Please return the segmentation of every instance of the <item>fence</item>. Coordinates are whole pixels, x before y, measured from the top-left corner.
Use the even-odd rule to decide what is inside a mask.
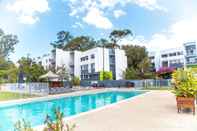
[[[6,84],[2,84],[1,86],[1,90],[4,91],[16,92],[21,93],[33,94],[40,95],[45,95],[49,94],[49,92],[48,83],[8,83]]]
[[[128,85],[128,83],[133,83],[133,86],[138,89],[147,88],[167,88],[171,87],[171,81],[170,79],[164,80],[148,79],[144,80],[113,80],[97,81],[81,81],[80,85],[83,87],[90,86],[91,86],[96,83],[99,86],[110,87],[108,88],[113,87],[127,87]]]
[[[64,82],[63,87],[56,89],[52,90],[49,88],[49,84],[47,83],[8,83],[0,85],[0,90],[5,91],[15,92],[22,93],[37,95],[48,95],[50,93],[62,93],[67,91],[68,90],[66,89],[71,87],[70,82],[66,82],[68,81]]]

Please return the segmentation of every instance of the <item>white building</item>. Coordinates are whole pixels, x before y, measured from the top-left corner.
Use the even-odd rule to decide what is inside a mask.
[[[195,42],[186,42],[188,43],[184,43],[185,55],[185,59],[187,67],[197,67],[197,43]]]
[[[48,70],[52,68],[52,59],[53,61],[52,56],[51,54],[44,54],[43,56],[35,58],[35,60],[37,64],[41,64],[44,68],[46,70]]]
[[[174,49],[169,49],[161,51],[160,54],[160,64],[161,66],[159,67],[170,67],[179,68],[184,67],[184,62],[185,64],[184,60],[185,62],[184,52],[182,48],[172,48]]]
[[[149,58],[152,64],[153,66],[154,64],[155,70],[159,70],[159,68],[163,67],[167,67],[180,68],[185,66],[185,62],[184,49],[182,48],[171,48],[173,49],[168,49],[156,52],[150,52],[149,54]]]
[[[123,79],[123,71],[125,71],[127,67],[127,58],[125,54],[124,50],[118,49],[111,49],[105,48],[97,47],[83,52],[79,51],[64,51],[60,49],[56,49],[56,51],[54,55],[56,70],[60,67],[66,67],[69,71],[71,75],[72,76],[76,76],[80,78],[82,80],[98,80],[99,78],[99,72],[104,71],[111,71],[113,74],[113,78],[117,80],[119,79]]]

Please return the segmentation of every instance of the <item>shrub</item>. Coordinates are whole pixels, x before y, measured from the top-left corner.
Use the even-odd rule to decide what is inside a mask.
[[[171,67],[163,67],[159,69],[156,73],[158,77],[165,79],[170,79],[172,76],[173,71],[175,71],[175,69]]]
[[[71,126],[68,124],[64,124],[63,117],[64,116],[62,112],[61,113],[58,107],[54,112],[55,113],[55,117],[56,119],[54,123],[51,118],[51,117],[47,115],[45,122],[46,126],[47,125],[44,130],[45,131],[73,131],[76,125],[75,124]]]
[[[55,118],[54,122],[48,114],[45,120],[46,127],[42,130],[45,131],[74,131],[74,130],[76,126],[75,124],[71,125],[67,124],[65,124],[63,120],[63,116],[64,116],[62,112],[61,113],[58,107],[57,110],[56,108],[54,112],[55,114]],[[14,131],[35,131],[31,126],[30,122],[25,121],[27,120],[22,119],[22,121],[18,121],[14,126],[15,130],[14,128]]]
[[[21,120],[23,121],[18,120],[20,121],[17,121],[15,125],[14,124],[15,131],[34,131],[32,127],[31,126],[30,122],[28,122],[23,119]]]
[[[72,79],[71,83],[73,84],[71,85],[78,86],[80,85],[80,78],[79,77],[75,77],[75,75]]]
[[[113,79],[113,75],[111,71],[101,71],[99,76],[99,80],[112,80]]]
[[[197,80],[194,75],[192,71],[188,69],[179,69],[173,73],[172,76],[173,80],[172,78],[172,82],[174,85],[174,89],[173,94],[174,92],[176,96],[181,97],[195,97],[197,94]]]

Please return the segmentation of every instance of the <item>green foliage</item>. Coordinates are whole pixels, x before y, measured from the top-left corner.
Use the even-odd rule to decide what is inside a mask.
[[[56,41],[50,44],[55,48],[63,49],[67,43],[71,41],[73,38],[73,37],[70,33],[70,32],[65,31],[61,31],[57,33],[57,41]]]
[[[120,40],[130,35],[131,36],[133,36],[133,34],[131,30],[127,29],[122,29],[124,30],[114,30],[110,33],[109,37],[112,43],[116,45],[117,45]]]
[[[73,38],[73,39],[69,42],[65,45],[63,49],[65,50],[69,50],[73,51],[74,50],[85,51],[94,47],[96,47],[96,41],[92,38],[88,36],[81,36]]]
[[[118,44],[119,41],[120,43],[120,40],[129,36],[133,36],[133,34],[130,30],[126,29],[122,29],[124,30],[115,30],[110,33],[109,38],[110,41],[104,38],[99,39],[101,40],[95,41],[95,39],[89,36],[79,36],[73,37],[69,32],[65,31],[61,31],[57,33],[57,41],[55,41],[52,43],[50,44],[55,48],[53,49],[57,48],[65,50],[73,51],[74,50],[85,51],[92,48],[97,47],[99,47],[104,46],[108,48],[121,47]],[[54,52],[54,50],[51,51]]]
[[[105,72],[101,71],[99,74],[99,80],[112,80],[113,79],[113,75],[111,71],[103,71]]]
[[[174,89],[173,93],[174,92],[176,96],[183,97],[196,97],[197,93],[197,80],[193,73],[190,69],[179,69],[175,71],[172,76],[173,76],[173,80],[172,81],[174,85]]]
[[[55,114],[55,121],[53,122],[50,116],[47,115],[45,122],[46,126],[47,125],[45,129],[43,130],[46,131],[73,131],[76,126],[75,124],[71,126],[68,124],[64,124],[63,118],[64,114],[61,112],[60,111],[58,107],[54,112]]]
[[[15,131],[33,131],[33,127],[32,129],[30,122],[28,122],[23,119],[22,120],[21,122],[19,119],[19,122],[18,120],[14,126],[15,128]]]
[[[38,64],[30,58],[28,57],[23,57],[18,61],[19,65],[19,71],[23,72],[25,75],[27,79],[27,82],[38,82],[40,81],[39,76],[40,76],[46,73],[46,71],[42,65]]]
[[[131,67],[133,67],[135,69],[139,69],[139,65],[145,58],[146,60],[148,56],[148,52],[147,52],[145,47],[143,47],[135,45],[126,45],[121,47],[123,48],[121,49],[125,50],[127,58],[128,64],[129,69]]]
[[[5,34],[1,28],[0,31],[0,57],[5,57],[9,56],[10,53],[14,51],[14,46],[19,42],[17,36],[15,35],[9,34]]]
[[[126,71],[123,72],[124,78],[125,79],[129,80],[134,79],[139,79],[137,73],[137,72],[134,68],[130,67],[132,68],[127,68]]]
[[[0,57],[0,83],[13,83],[17,81],[17,76],[18,70],[14,63],[11,62],[11,61],[4,59],[6,58]]]
[[[147,79],[154,78],[155,76],[154,72],[152,72],[150,71],[151,65],[150,60],[149,62],[148,54],[145,47],[143,47],[135,45],[126,45],[121,47],[123,48],[121,49],[125,50],[127,58],[128,66],[128,68],[123,74],[126,80],[127,79]]]
[[[74,76],[71,81],[72,85],[77,86],[81,85],[80,84],[80,78],[75,76]]]
[[[58,107],[57,110],[56,108],[54,112],[55,116],[55,120],[53,121],[50,116],[47,115],[47,116],[44,123],[46,124],[46,127],[42,130],[45,131],[74,131],[74,130],[76,126],[75,124],[71,125],[70,125],[66,123],[64,123],[63,119],[64,115],[61,111],[60,113],[60,109]],[[13,126],[15,127],[14,131],[34,131],[32,127],[31,126],[30,122],[25,121],[27,120],[22,119],[22,121],[17,121],[15,125]]]

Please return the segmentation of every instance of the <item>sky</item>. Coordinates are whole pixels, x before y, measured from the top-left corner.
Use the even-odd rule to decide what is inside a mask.
[[[115,29],[130,29],[134,34],[135,38],[131,41],[127,39],[123,40],[120,44],[130,44],[146,46],[149,51],[156,51],[178,47],[182,46],[184,42],[197,41],[197,0],[0,0],[0,27],[7,33],[16,34],[18,37],[20,42],[16,45],[14,53],[9,56],[13,61],[17,61],[19,58],[28,54],[32,57],[37,57],[50,52],[52,48],[49,44],[56,40],[56,33],[62,30],[69,31],[73,36],[84,35],[88,35],[94,37],[95,39],[106,38],[108,37],[110,32]]]

